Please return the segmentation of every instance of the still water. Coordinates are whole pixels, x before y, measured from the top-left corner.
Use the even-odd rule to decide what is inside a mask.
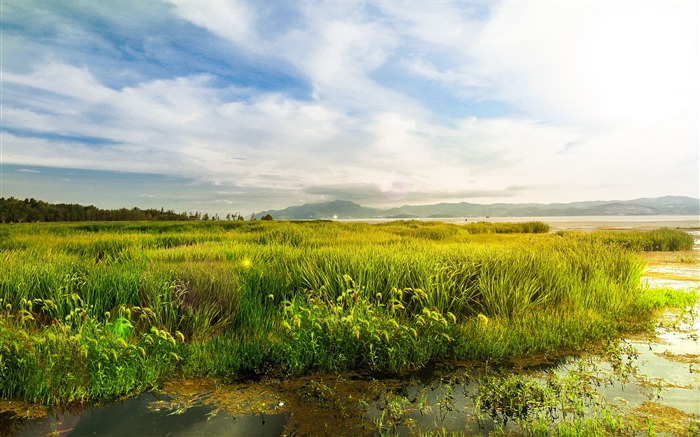
[[[78,410],[52,410],[46,419],[27,422],[19,426],[14,435],[21,436],[69,436],[73,437],[92,436],[116,437],[131,436],[186,436],[209,435],[215,436],[224,435],[281,435],[288,415],[280,414],[236,417],[225,412],[214,413],[216,407],[195,402],[188,407],[181,410],[173,409],[172,405],[176,398],[165,393],[147,393],[119,402]]]

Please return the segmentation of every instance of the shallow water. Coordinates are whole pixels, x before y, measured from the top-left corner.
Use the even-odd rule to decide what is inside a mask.
[[[216,411],[214,406],[197,403],[174,412],[170,404],[177,398],[163,393],[147,393],[119,402],[80,410],[52,411],[45,419],[28,421],[23,424],[18,424],[15,435],[22,437],[29,436],[112,436],[116,437],[149,435],[150,436],[171,436],[216,435],[239,436],[264,435],[281,435],[287,420],[287,414],[252,415],[236,417],[225,412]]]
[[[597,415],[602,410],[593,408],[593,404],[605,405],[611,410],[638,420],[652,420],[663,424],[655,430],[670,435],[685,435],[689,428],[700,424],[700,351],[698,336],[700,332],[700,307],[696,307],[686,322],[679,322],[675,315],[666,313],[665,317],[672,327],[658,327],[656,337],[648,339],[621,339],[613,354],[569,355],[544,364],[512,362],[508,367],[490,370],[493,375],[519,374],[545,385],[555,375],[563,379],[574,372],[582,380],[582,387],[589,386],[596,392],[581,396],[581,402],[586,403],[585,414]],[[368,410],[368,417],[376,422],[379,418],[391,424],[391,403],[404,403],[402,414],[394,431],[401,436],[438,429],[452,432],[463,432],[469,435],[485,435],[497,428],[519,434],[518,418],[498,415],[496,420],[478,405],[479,379],[490,371],[481,365],[436,372],[430,380],[415,379],[392,393],[400,397],[400,402],[390,396],[373,403]],[[664,420],[674,420],[680,428],[679,434],[664,425]],[[563,408],[552,415],[564,418]]]
[[[681,289],[691,290],[692,289],[700,289],[700,231],[696,230],[688,231],[695,238],[693,250],[689,251],[675,252],[655,252],[643,254],[643,258],[648,262],[644,272],[643,283],[651,287]]]

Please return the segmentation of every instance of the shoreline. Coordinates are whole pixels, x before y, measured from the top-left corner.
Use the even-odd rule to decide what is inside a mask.
[[[550,225],[551,231],[566,230],[580,230],[584,231],[601,230],[646,230],[666,227],[684,230],[700,230],[700,216],[684,215],[659,215],[657,216],[541,216],[519,217],[459,217],[439,218],[435,217],[425,218],[388,218],[366,219],[340,219],[335,221],[344,222],[355,222],[378,223],[406,220],[429,221],[435,221],[456,224],[465,224],[481,222],[489,222],[494,223],[540,221]]]

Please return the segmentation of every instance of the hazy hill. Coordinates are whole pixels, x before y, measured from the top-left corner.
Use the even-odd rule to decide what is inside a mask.
[[[385,210],[364,207],[353,202],[337,200],[337,201],[313,204],[306,204],[299,206],[291,206],[282,210],[273,210],[256,213],[256,216],[261,217],[267,214],[271,214],[274,219],[332,219],[336,216],[339,218],[348,218],[361,219],[383,217],[385,213]]]
[[[465,202],[457,203],[442,203],[430,205],[405,206],[387,209],[368,208],[349,201],[337,201],[288,207],[284,209],[263,211],[255,214],[259,217],[269,214],[275,219],[332,219],[407,218],[436,218],[481,217],[489,216],[496,217],[560,216],[651,215],[700,215],[700,200],[681,196],[666,196],[657,198],[645,198],[623,201],[596,201],[544,204],[532,203],[516,204],[512,203],[478,204]]]

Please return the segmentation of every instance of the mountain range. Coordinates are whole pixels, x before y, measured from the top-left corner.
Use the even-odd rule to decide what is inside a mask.
[[[442,203],[427,205],[407,205],[399,207],[384,209],[365,207],[350,201],[337,200],[329,202],[291,206],[281,210],[271,210],[255,213],[259,218],[268,214],[275,219],[287,220],[330,219],[400,219],[423,218],[444,218],[513,217],[580,216],[623,216],[656,215],[700,215],[700,199],[682,196],[666,196],[655,198],[641,198],[632,200],[596,201],[545,204],[535,203],[509,203],[479,204],[466,202],[454,203]]]

